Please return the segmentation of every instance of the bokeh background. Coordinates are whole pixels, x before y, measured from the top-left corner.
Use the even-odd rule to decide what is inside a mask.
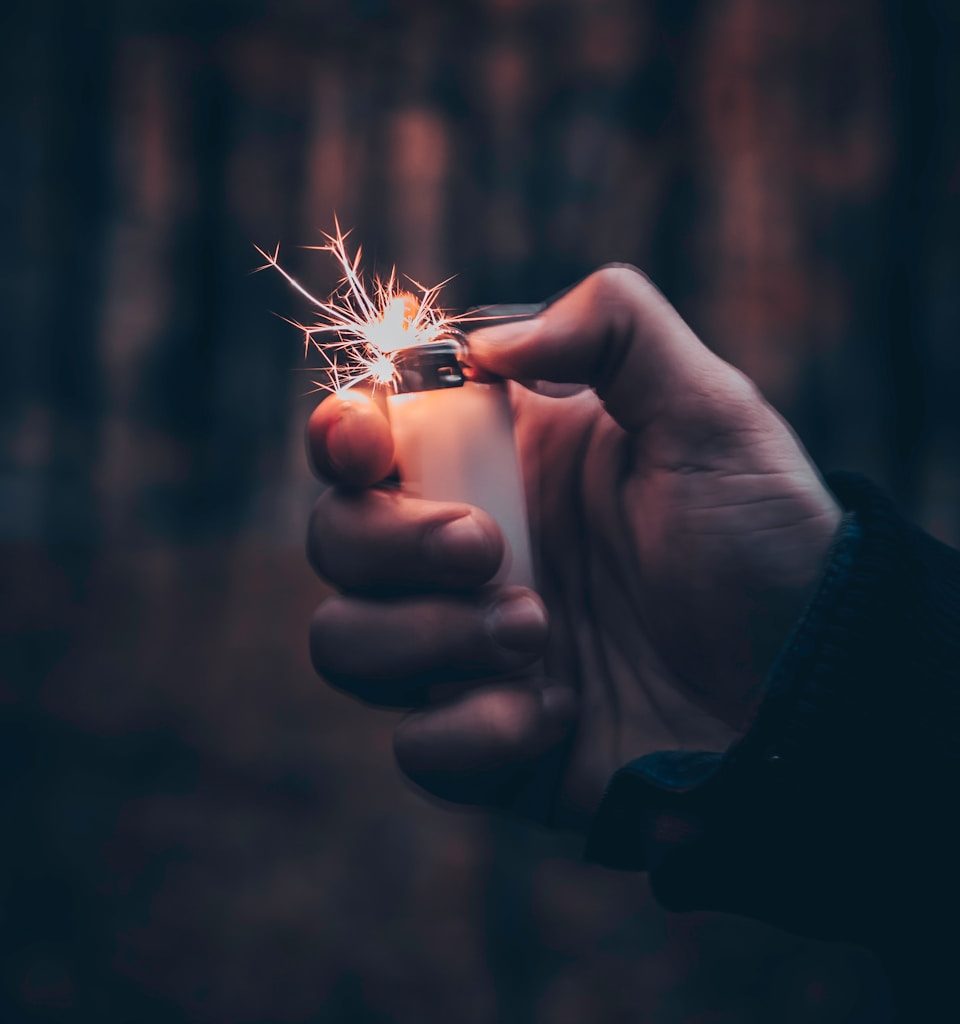
[[[947,541],[960,540],[960,299],[960,24],[951,4],[923,0],[465,0],[273,0],[39,0],[4,5],[0,63],[2,372],[0,786],[4,795],[0,866],[0,1020],[18,1021],[377,1024],[687,1024],[887,1021],[886,985],[873,959],[858,950],[806,941],[731,916],[667,916],[653,904],[645,880],[578,864],[578,844],[483,816],[443,813],[404,788],[390,763],[391,715],[355,707],[314,680],[306,655],[306,621],[323,592],[300,555],[306,515],[318,491],[302,462],[302,426],[310,408],[297,334],[268,312],[304,313],[296,298],[256,266],[252,243],[285,242],[288,264],[322,292],[334,282],[324,257],[298,251],[339,213],[375,259],[427,281],[457,273],[446,294],[453,305],[539,300],[609,259],[644,267],[711,346],[755,377],[825,468],[860,468],[890,488],[908,512]]]

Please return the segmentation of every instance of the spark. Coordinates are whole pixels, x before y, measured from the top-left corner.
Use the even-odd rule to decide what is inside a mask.
[[[314,308],[310,324],[281,317],[303,334],[305,359],[315,352],[321,360],[320,379],[312,381],[316,390],[340,395],[360,385],[372,388],[396,388],[398,374],[395,363],[398,353],[408,348],[433,343],[458,323],[478,317],[454,316],[440,306],[440,292],[450,279],[428,287],[408,277],[401,278],[394,267],[385,279],[375,275],[368,281],[362,269],[362,245],[351,255],[346,245],[350,232],[344,232],[335,216],[333,234],[323,232],[324,244],[304,248],[331,254],[341,270],[341,279],[332,294],[323,300],[311,293],[280,264],[279,244],[271,251],[254,246],[266,262],[255,270],[274,269]]]

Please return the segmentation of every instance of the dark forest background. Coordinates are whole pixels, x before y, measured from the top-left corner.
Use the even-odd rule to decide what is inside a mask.
[[[888,486],[908,512],[946,541],[960,541],[960,242],[960,19],[949,2],[901,0],[611,0],[103,1],[38,0],[3,7],[0,66],[2,372],[0,782],[4,797],[0,865],[0,1021],[381,1024],[746,1024],[888,1020],[886,985],[872,959],[852,949],[806,941],[728,916],[667,916],[653,904],[645,880],[579,865],[577,844],[487,817],[442,813],[402,786],[390,762],[391,715],[357,708],[316,682],[307,663],[306,621],[323,591],[301,558],[305,519],[318,490],[302,461],[302,427],[310,408],[297,335],[268,312],[303,313],[278,280],[248,274],[258,261],[250,243],[285,243],[288,264],[322,292],[334,282],[324,257],[298,251],[339,214],[376,259],[427,281],[457,274],[446,294],[453,305],[539,300],[609,259],[644,267],[708,343],[756,379],[825,468],[859,468]]]

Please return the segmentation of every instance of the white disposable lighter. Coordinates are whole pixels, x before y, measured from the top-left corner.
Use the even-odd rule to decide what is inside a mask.
[[[436,340],[404,350],[396,356],[397,390],[387,400],[402,486],[411,493],[431,500],[467,503],[483,509],[498,523],[504,538],[504,557],[493,582],[535,587],[524,483],[514,435],[513,417],[506,382],[480,383],[464,376],[462,361],[466,352],[464,335],[452,330]]]

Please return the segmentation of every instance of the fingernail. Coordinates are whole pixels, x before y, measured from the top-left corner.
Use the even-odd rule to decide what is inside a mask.
[[[547,619],[545,611],[537,599],[528,594],[510,595],[501,600],[492,607],[487,616],[487,628],[494,641],[500,646],[509,650],[525,653],[535,653],[541,649],[547,633]]]
[[[428,553],[432,559],[453,568],[470,569],[479,569],[485,567],[491,560],[491,542],[481,525],[471,513],[433,528],[425,539]]]
[[[341,450],[345,447],[343,440],[344,436],[343,431],[344,420],[346,416],[352,415],[352,411],[345,410],[327,426],[324,439],[327,457],[331,465],[335,471],[342,472],[350,467],[351,459],[351,452]]]
[[[367,465],[367,454],[357,443],[356,429],[358,424],[357,418],[360,414],[356,408],[345,402],[343,407],[329,426],[323,439],[326,446],[326,455],[337,474],[349,479],[355,474],[358,465]]]

